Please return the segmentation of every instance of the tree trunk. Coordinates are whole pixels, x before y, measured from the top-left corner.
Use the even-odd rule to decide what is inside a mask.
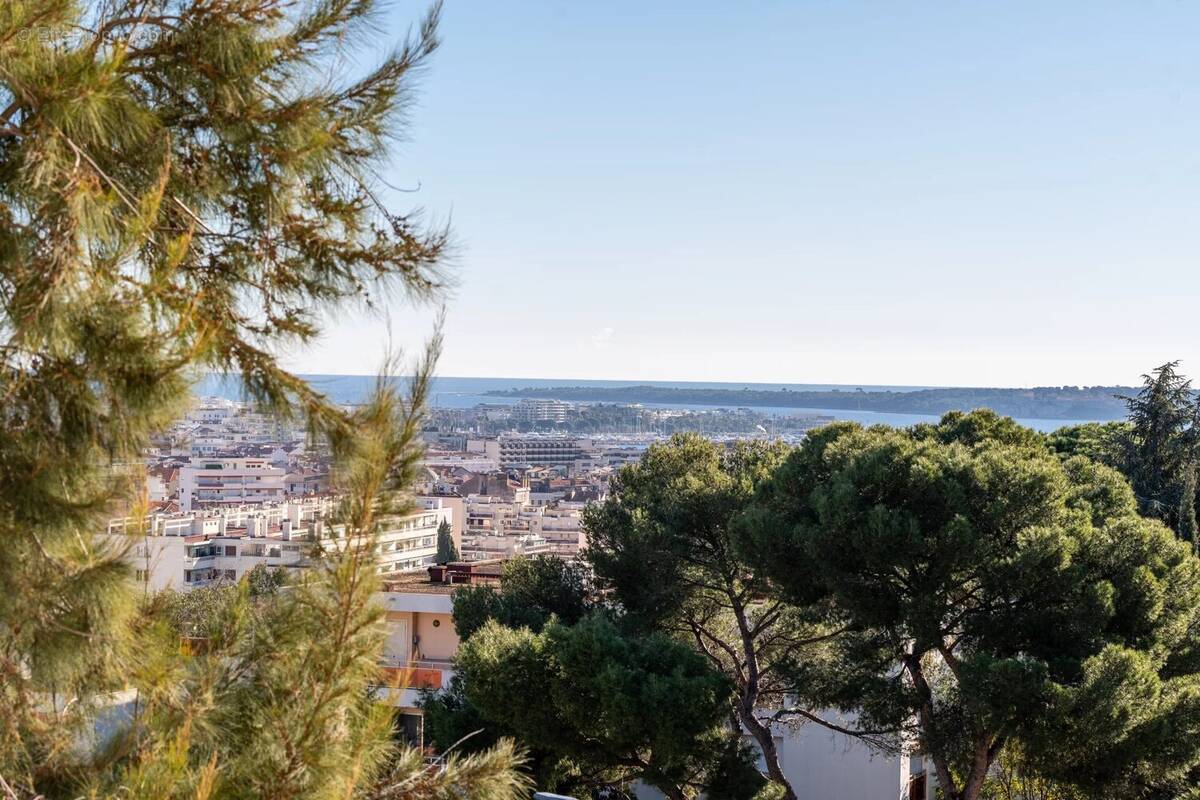
[[[658,788],[670,800],[688,800],[687,796],[681,787],[676,785],[659,785],[654,788]]]
[[[758,744],[766,765],[769,778],[784,788],[783,800],[798,800],[780,765],[778,750],[775,744],[769,724],[765,725],[755,717],[754,712],[759,700],[760,680],[757,647],[745,609],[734,587],[730,586],[729,595],[739,630],[747,672],[747,681],[741,689],[737,710],[742,723]]]
[[[921,701],[918,711],[921,727],[927,731],[932,728],[933,720],[932,690],[924,676],[919,655],[910,653],[902,658],[902,662],[911,677],[914,687]],[[966,800],[963,791],[959,790],[954,781],[947,761],[940,753],[929,753],[934,764],[939,786],[946,800]]]
[[[784,788],[783,800],[798,800],[780,765],[778,751],[769,725],[764,724],[754,716],[752,706],[748,711],[743,705],[739,703],[738,714],[742,724],[759,745],[770,779]]]

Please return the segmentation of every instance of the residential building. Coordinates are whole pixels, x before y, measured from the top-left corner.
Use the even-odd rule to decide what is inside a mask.
[[[452,592],[461,585],[498,582],[498,563],[471,565],[458,564],[447,567],[432,567],[429,571],[385,580],[384,590],[376,595],[377,601],[384,606],[389,630],[380,662],[381,668],[380,684],[375,697],[398,708],[401,735],[411,746],[426,747],[422,710],[418,706],[423,690],[447,688],[454,675],[453,658],[460,642],[452,620]]]
[[[271,465],[266,458],[232,457],[193,457],[188,465],[181,467],[179,475],[179,503],[182,511],[189,512],[197,508],[283,501],[285,494],[285,469]]]
[[[567,403],[558,400],[550,399],[522,398],[514,407],[512,411],[512,417],[514,421],[533,424],[540,423],[564,423],[571,406]]]
[[[260,563],[270,569],[297,570],[309,567],[315,548],[332,551],[361,542],[347,540],[343,527],[325,522],[337,499],[329,496],[293,498],[281,503],[249,505],[171,514],[155,513],[141,519],[112,520],[105,535],[112,537],[137,537],[129,553],[138,579],[152,591],[167,589],[184,590],[226,581],[236,581]],[[379,572],[387,576],[427,568],[435,561],[437,528],[443,520],[452,523],[453,508],[439,502],[430,502],[412,515],[384,517],[375,538]]]
[[[498,560],[506,560],[518,557],[531,557],[539,555],[553,555],[554,553],[546,539],[534,534],[520,534],[498,535],[483,534],[465,536],[460,550],[461,556],[465,561]]]
[[[497,462],[501,469],[508,469],[535,466],[554,466],[569,469],[579,460],[586,460],[590,455],[593,445],[591,440],[587,439],[534,436],[504,436],[494,440],[488,440],[485,444],[485,452]]]

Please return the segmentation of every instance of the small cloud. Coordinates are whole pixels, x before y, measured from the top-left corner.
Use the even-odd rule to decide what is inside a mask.
[[[592,334],[591,339],[593,346],[599,349],[607,347],[611,342],[615,332],[613,327],[605,327]]]

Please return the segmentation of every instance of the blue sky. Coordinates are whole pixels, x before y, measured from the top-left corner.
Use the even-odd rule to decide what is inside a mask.
[[[1183,358],[1185,371],[1200,372],[1200,4],[1183,2],[1057,3],[712,2],[517,2],[446,0],[442,48],[424,80],[410,135],[386,174],[391,183],[422,189],[393,199],[452,219],[459,248],[441,372],[447,375],[960,385],[1126,384],[1165,359]],[[351,315],[337,320],[318,346],[291,362],[309,372],[373,372],[388,325]],[[398,344],[415,346],[429,329],[430,312],[397,304],[390,309],[390,333]],[[423,6],[396,2],[381,19],[388,37],[399,37]]]

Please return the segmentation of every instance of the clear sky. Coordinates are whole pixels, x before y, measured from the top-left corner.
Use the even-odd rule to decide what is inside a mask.
[[[387,175],[392,183],[422,190],[393,197],[454,221],[459,287],[449,303],[442,374],[464,376],[981,385],[1124,384],[1166,359],[1183,358],[1185,372],[1200,373],[1200,2],[683,2],[446,0],[442,48],[423,82],[410,136]],[[385,337],[385,323],[344,317],[317,348],[291,362],[307,372],[374,372]],[[430,314],[397,303],[390,311],[393,340],[412,346],[429,328]],[[424,7],[407,2],[391,5],[382,21],[396,38]]]

